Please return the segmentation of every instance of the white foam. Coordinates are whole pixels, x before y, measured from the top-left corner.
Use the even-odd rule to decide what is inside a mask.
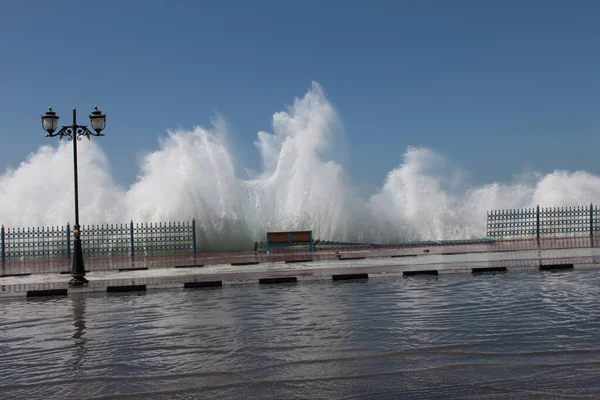
[[[493,209],[567,205],[584,205],[600,198],[600,177],[584,172],[556,171],[547,175],[527,174],[508,182],[494,182],[478,187],[467,184],[460,170],[432,149],[409,147],[398,167],[389,172],[383,186],[366,201],[360,200],[345,177],[343,166],[328,156],[328,150],[336,146],[341,125],[336,113],[319,84],[314,83],[306,95],[295,100],[288,110],[274,113],[272,133],[259,132],[255,144],[262,161],[262,170],[254,173],[252,180],[237,176],[231,151],[226,141],[226,124],[216,123],[208,129],[196,127],[192,130],[169,131],[157,150],[142,157],[138,181],[129,188],[120,187],[111,176],[108,159],[94,141],[79,141],[80,211],[82,223],[108,223],[189,220],[196,217],[199,246],[201,250],[249,248],[254,240],[262,240],[266,231],[281,230],[313,229],[315,238],[334,240],[367,240],[391,242],[400,240],[455,239],[485,236],[486,211]],[[63,141],[57,146],[43,146],[14,170],[7,170],[0,178],[0,222],[9,227],[50,225],[61,225],[72,220],[72,151],[70,142]]]

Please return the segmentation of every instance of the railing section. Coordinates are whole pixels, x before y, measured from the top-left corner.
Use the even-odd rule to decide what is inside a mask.
[[[82,250],[84,255],[89,256],[125,256],[130,255],[131,243],[130,245],[129,224],[109,224],[105,225],[81,225]],[[70,241],[71,253],[73,250],[73,242]]]
[[[196,253],[196,243],[195,220],[183,222],[138,223],[97,225],[82,225],[81,233],[83,252],[85,256],[93,257],[98,256],[126,256],[183,253],[189,252]],[[70,257],[73,251],[73,242],[71,236],[71,228],[69,224],[65,226],[22,228],[6,228],[2,226],[0,232],[0,261],[4,263],[8,259],[30,259]]]
[[[487,236],[494,238],[510,238],[543,237],[552,236],[559,237],[572,236],[593,235],[600,231],[600,225],[598,221],[600,217],[600,211],[597,205],[590,204],[589,206],[561,207],[539,207],[539,205],[534,208],[509,210],[495,210],[487,213]]]
[[[163,223],[145,223],[137,224],[132,229],[132,235],[134,238],[132,250],[133,254],[138,255],[149,255],[161,253],[170,253],[195,252],[195,220],[191,222]]]
[[[54,227],[18,228],[4,228],[0,231],[1,251],[1,261],[8,259],[43,258],[66,257],[68,256],[67,246],[69,233],[65,227]]]

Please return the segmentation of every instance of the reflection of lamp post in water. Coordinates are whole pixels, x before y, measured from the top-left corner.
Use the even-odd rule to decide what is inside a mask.
[[[73,245],[74,249],[71,275],[72,279],[68,282],[70,286],[81,286],[85,285],[89,282],[85,277],[85,271],[83,259],[81,239],[81,234],[79,222],[78,187],[77,154],[77,142],[85,135],[89,140],[91,136],[105,136],[100,132],[104,129],[106,122],[106,117],[96,106],[90,115],[91,125],[95,132],[90,131],[87,126],[77,125],[76,118],[76,108],[73,109],[73,120],[72,125],[64,126],[56,133],[53,133],[57,130],[59,116],[50,108],[41,118],[44,130],[47,131],[46,137],[52,137],[59,136],[61,140],[65,135],[73,144],[74,176],[75,218],[75,223],[73,231],[74,240]]]
[[[86,322],[85,318],[86,310],[86,302],[84,297],[73,299],[73,312],[74,320],[73,327],[75,328],[75,332],[71,337],[77,340],[76,344],[84,344],[87,340],[83,337],[85,333],[86,327]]]
[[[74,350],[72,365],[73,370],[72,375],[74,386],[70,394],[77,398],[84,398],[88,393],[85,385],[82,385],[77,381],[85,376],[85,366],[87,359],[86,355],[88,351],[86,345],[88,339],[85,337],[86,331],[86,300],[85,296],[77,296],[72,300],[74,324],[73,322],[74,331],[72,337],[75,340],[73,345],[71,346]]]

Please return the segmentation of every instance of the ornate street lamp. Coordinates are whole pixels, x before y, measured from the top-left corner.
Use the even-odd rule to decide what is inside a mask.
[[[50,108],[41,118],[43,129],[47,132],[46,137],[52,137],[59,136],[60,140],[66,136],[73,144],[74,176],[75,216],[75,223],[73,231],[74,241],[74,248],[72,268],[71,272],[72,278],[69,282],[69,286],[81,286],[85,285],[89,282],[85,277],[86,273],[84,267],[79,220],[78,193],[77,143],[85,135],[89,140],[91,136],[105,136],[101,133],[106,124],[106,116],[96,106],[89,116],[92,128],[95,132],[90,131],[87,126],[77,125],[76,118],[76,109],[73,107],[73,120],[72,125],[64,126],[57,132],[53,133],[57,130],[59,116]]]

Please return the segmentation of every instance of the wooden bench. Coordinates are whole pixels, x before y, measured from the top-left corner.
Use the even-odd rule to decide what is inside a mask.
[[[266,253],[269,254],[270,252],[270,248],[274,246],[283,246],[304,245],[308,245],[311,253],[313,249],[312,231],[292,231],[288,232],[266,232]]]

